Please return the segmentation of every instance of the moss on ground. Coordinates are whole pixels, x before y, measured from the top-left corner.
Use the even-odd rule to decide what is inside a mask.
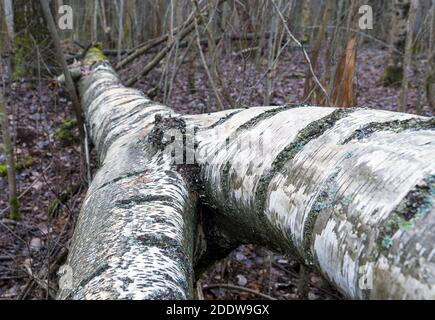
[[[58,139],[62,144],[66,145],[70,145],[78,143],[79,140],[78,135],[75,129],[77,128],[77,120],[75,119],[66,119],[62,124],[54,133],[54,137]]]
[[[399,85],[402,81],[403,77],[403,67],[387,66],[385,70],[383,79],[382,80],[382,84],[385,86],[395,85]]]
[[[9,202],[10,206],[10,211],[9,218],[12,220],[16,221],[20,221],[21,219],[21,214],[19,208],[19,203],[17,198],[13,198],[12,200],[11,198]]]
[[[54,214],[59,204],[59,200],[56,196],[50,203],[48,207],[48,213],[49,217],[53,217]]]
[[[15,165],[15,171],[19,173],[28,168],[32,165],[33,161],[33,160],[32,156],[29,155],[15,162],[14,167]],[[7,164],[5,163],[0,163],[0,176],[5,177],[7,176]]]

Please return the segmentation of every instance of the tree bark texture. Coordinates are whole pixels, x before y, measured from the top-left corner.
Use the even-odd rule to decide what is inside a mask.
[[[92,49],[82,68],[83,74],[78,86],[90,134],[99,155],[100,167],[84,201],[67,262],[73,272],[72,288],[60,290],[59,299],[148,299],[193,298],[193,285],[197,274],[211,263],[242,243],[257,243],[284,252],[306,264],[316,268],[347,297],[355,299],[435,299],[435,161],[435,119],[406,114],[360,108],[341,109],[301,105],[233,109],[211,114],[184,116],[174,113],[170,108],[151,101],[139,91],[124,87],[111,67]],[[180,140],[183,147],[181,154],[176,147]]]

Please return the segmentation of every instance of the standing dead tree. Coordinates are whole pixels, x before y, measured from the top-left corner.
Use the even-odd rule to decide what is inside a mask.
[[[139,91],[124,87],[107,61],[102,61],[98,52],[91,50],[82,67],[84,72],[78,86],[88,125],[101,165],[83,203],[67,262],[69,272],[59,295],[59,299],[147,299],[192,298],[194,282],[200,272],[241,243],[258,243],[289,254],[306,264],[314,266],[332,283],[349,298],[435,299],[435,164],[433,160],[435,145],[435,119],[407,114],[365,109],[343,109],[303,106],[258,107],[191,116],[182,116],[163,105],[151,101]]]

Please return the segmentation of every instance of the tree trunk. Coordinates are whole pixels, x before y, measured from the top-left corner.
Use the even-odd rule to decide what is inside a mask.
[[[411,60],[413,55],[412,51],[414,35],[413,36],[417,9],[418,9],[419,1],[417,0],[411,0],[407,23],[407,34],[406,39],[405,52],[403,62],[403,77],[402,81],[401,90],[398,101],[398,112],[406,112],[407,108],[408,96],[409,78],[411,71]]]
[[[93,43],[97,42],[98,38],[98,31],[97,26],[98,20],[99,2],[98,0],[94,0],[92,10],[93,10],[92,14],[91,37],[91,42]]]
[[[6,73],[11,76],[14,74],[15,40],[15,36],[14,17],[12,0],[4,0],[3,3],[4,14],[6,25],[6,35],[4,38],[5,40],[6,50],[3,50],[7,58],[6,60],[8,69]]]
[[[13,58],[6,52],[7,63],[6,70],[4,70],[2,60],[0,59],[0,124],[2,143],[0,146],[0,150],[5,153],[6,159],[6,171],[8,180],[9,202],[9,218],[13,220],[19,221],[21,217],[18,198],[17,189],[14,149],[13,143],[9,131],[9,117],[7,109],[7,103],[5,98],[6,92],[6,80],[11,80],[13,71],[12,64]],[[4,1],[5,11],[5,15],[9,20],[12,7],[12,3],[9,1]],[[8,26],[8,30],[5,35],[6,43],[9,42],[13,34],[13,29],[11,33],[10,27],[11,21],[7,22]],[[10,45],[3,49],[6,51],[10,50],[14,47]],[[0,50],[0,57],[2,56],[2,50]],[[12,21],[12,27],[13,25],[13,19]]]
[[[15,160],[13,147],[11,139],[9,133],[9,124],[8,115],[6,107],[6,104],[3,93],[3,88],[0,88],[0,126],[2,134],[2,138],[4,146],[4,151],[6,155],[6,163],[8,180],[9,198],[9,218],[13,220],[19,221],[21,218],[19,207],[18,197],[17,192],[16,179]]]
[[[308,28],[310,27],[311,9],[311,0],[306,0],[302,2],[301,15],[301,21],[302,37],[301,42],[304,43],[308,43],[309,41],[309,37],[310,31]]]
[[[71,269],[70,289],[64,286],[58,297],[62,299],[149,299],[192,298],[193,283],[202,270],[242,243],[257,243],[291,255],[306,264],[315,266],[324,276],[349,298],[435,299],[435,207],[434,119],[399,113],[365,109],[341,109],[304,106],[258,107],[191,116],[180,116],[165,106],[150,101],[139,91],[123,87],[109,63],[100,61],[84,67],[86,72],[78,84],[90,134],[98,153],[101,166],[86,196],[75,232],[67,263]],[[85,61],[96,61],[90,56]]]
[[[405,51],[408,15],[410,7],[410,0],[394,0],[394,4],[393,6],[394,14],[392,19],[390,37],[390,44],[387,61],[384,74],[383,81],[384,85],[396,85],[401,83],[403,76],[403,55]]]
[[[52,44],[39,1],[15,0],[13,2],[14,10],[15,36],[15,61],[14,78],[36,75],[41,76],[49,74],[53,74],[60,73],[54,52],[55,50]],[[43,61],[45,67],[40,69],[40,63],[38,63]],[[50,7],[54,6],[55,2],[51,1]],[[45,50],[38,50],[43,47]]]
[[[119,0],[119,6],[118,4],[118,0],[115,0],[115,6],[117,11],[118,17],[118,31],[117,54],[117,58],[118,58],[117,62],[121,62],[121,54],[123,42],[124,34],[124,29],[123,31],[124,23],[124,0]]]

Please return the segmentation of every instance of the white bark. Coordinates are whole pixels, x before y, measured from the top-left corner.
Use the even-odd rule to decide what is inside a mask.
[[[173,114],[170,109],[151,102],[136,90],[123,88],[111,68],[101,63],[90,75],[80,81],[80,90],[91,137],[98,150],[101,166],[93,181],[83,205],[67,263],[73,270],[73,290],[63,289],[58,296],[63,299],[126,299],[191,298],[192,272],[192,229],[195,222],[186,184],[179,174],[170,165],[169,157],[161,152],[153,153],[148,146],[145,139],[151,128],[155,113]]]
[[[6,23],[8,38],[9,38],[11,42],[13,42],[15,38],[14,24],[14,20],[13,5],[12,0],[4,0],[3,2],[4,10],[4,14]]]
[[[73,290],[61,290],[59,298],[130,298],[137,299],[192,298],[193,268],[200,269],[240,243],[259,243],[287,253],[316,268],[349,298],[435,299],[435,208],[435,140],[434,119],[384,111],[364,109],[338,109],[308,106],[266,107],[230,110],[213,114],[180,117],[168,108],[150,101],[139,92],[122,86],[108,63],[97,63],[80,82],[79,88],[91,135],[100,157],[101,166],[89,190],[81,212],[68,261],[74,272]],[[157,148],[167,141],[166,130],[176,128],[173,124],[181,123],[188,133],[196,126],[196,166],[173,166],[170,154]],[[202,210],[195,212],[195,195],[199,193]],[[199,176],[194,176],[194,169],[198,168]]]
[[[435,298],[434,234],[431,230],[435,227],[435,211],[433,205],[435,188],[434,179],[435,166],[434,157],[435,136],[433,118],[431,130],[397,132],[390,130],[375,132],[365,138],[347,140],[354,132],[374,122],[387,124],[396,121],[428,121],[409,115],[373,110],[353,110],[334,119],[341,112],[328,108],[305,107],[281,111],[246,130],[236,129],[260,110],[254,108],[231,117],[231,126],[224,129],[225,135],[218,140],[208,139],[205,132],[202,148],[210,155],[210,163],[203,166],[203,176],[214,204],[223,208],[228,217],[245,226],[236,226],[230,235],[238,234],[243,242],[258,239],[267,244],[274,240],[274,245],[290,252],[295,251],[306,263],[315,265],[327,278],[350,298]],[[236,146],[249,138],[249,142],[264,139],[263,150]],[[234,134],[234,141],[225,149],[225,137]],[[405,213],[411,215],[416,213],[408,222],[402,217]],[[431,190],[419,195],[420,189]],[[374,281],[365,286],[362,281]],[[307,126],[313,129],[310,134]],[[330,128],[326,119],[332,123]]]

